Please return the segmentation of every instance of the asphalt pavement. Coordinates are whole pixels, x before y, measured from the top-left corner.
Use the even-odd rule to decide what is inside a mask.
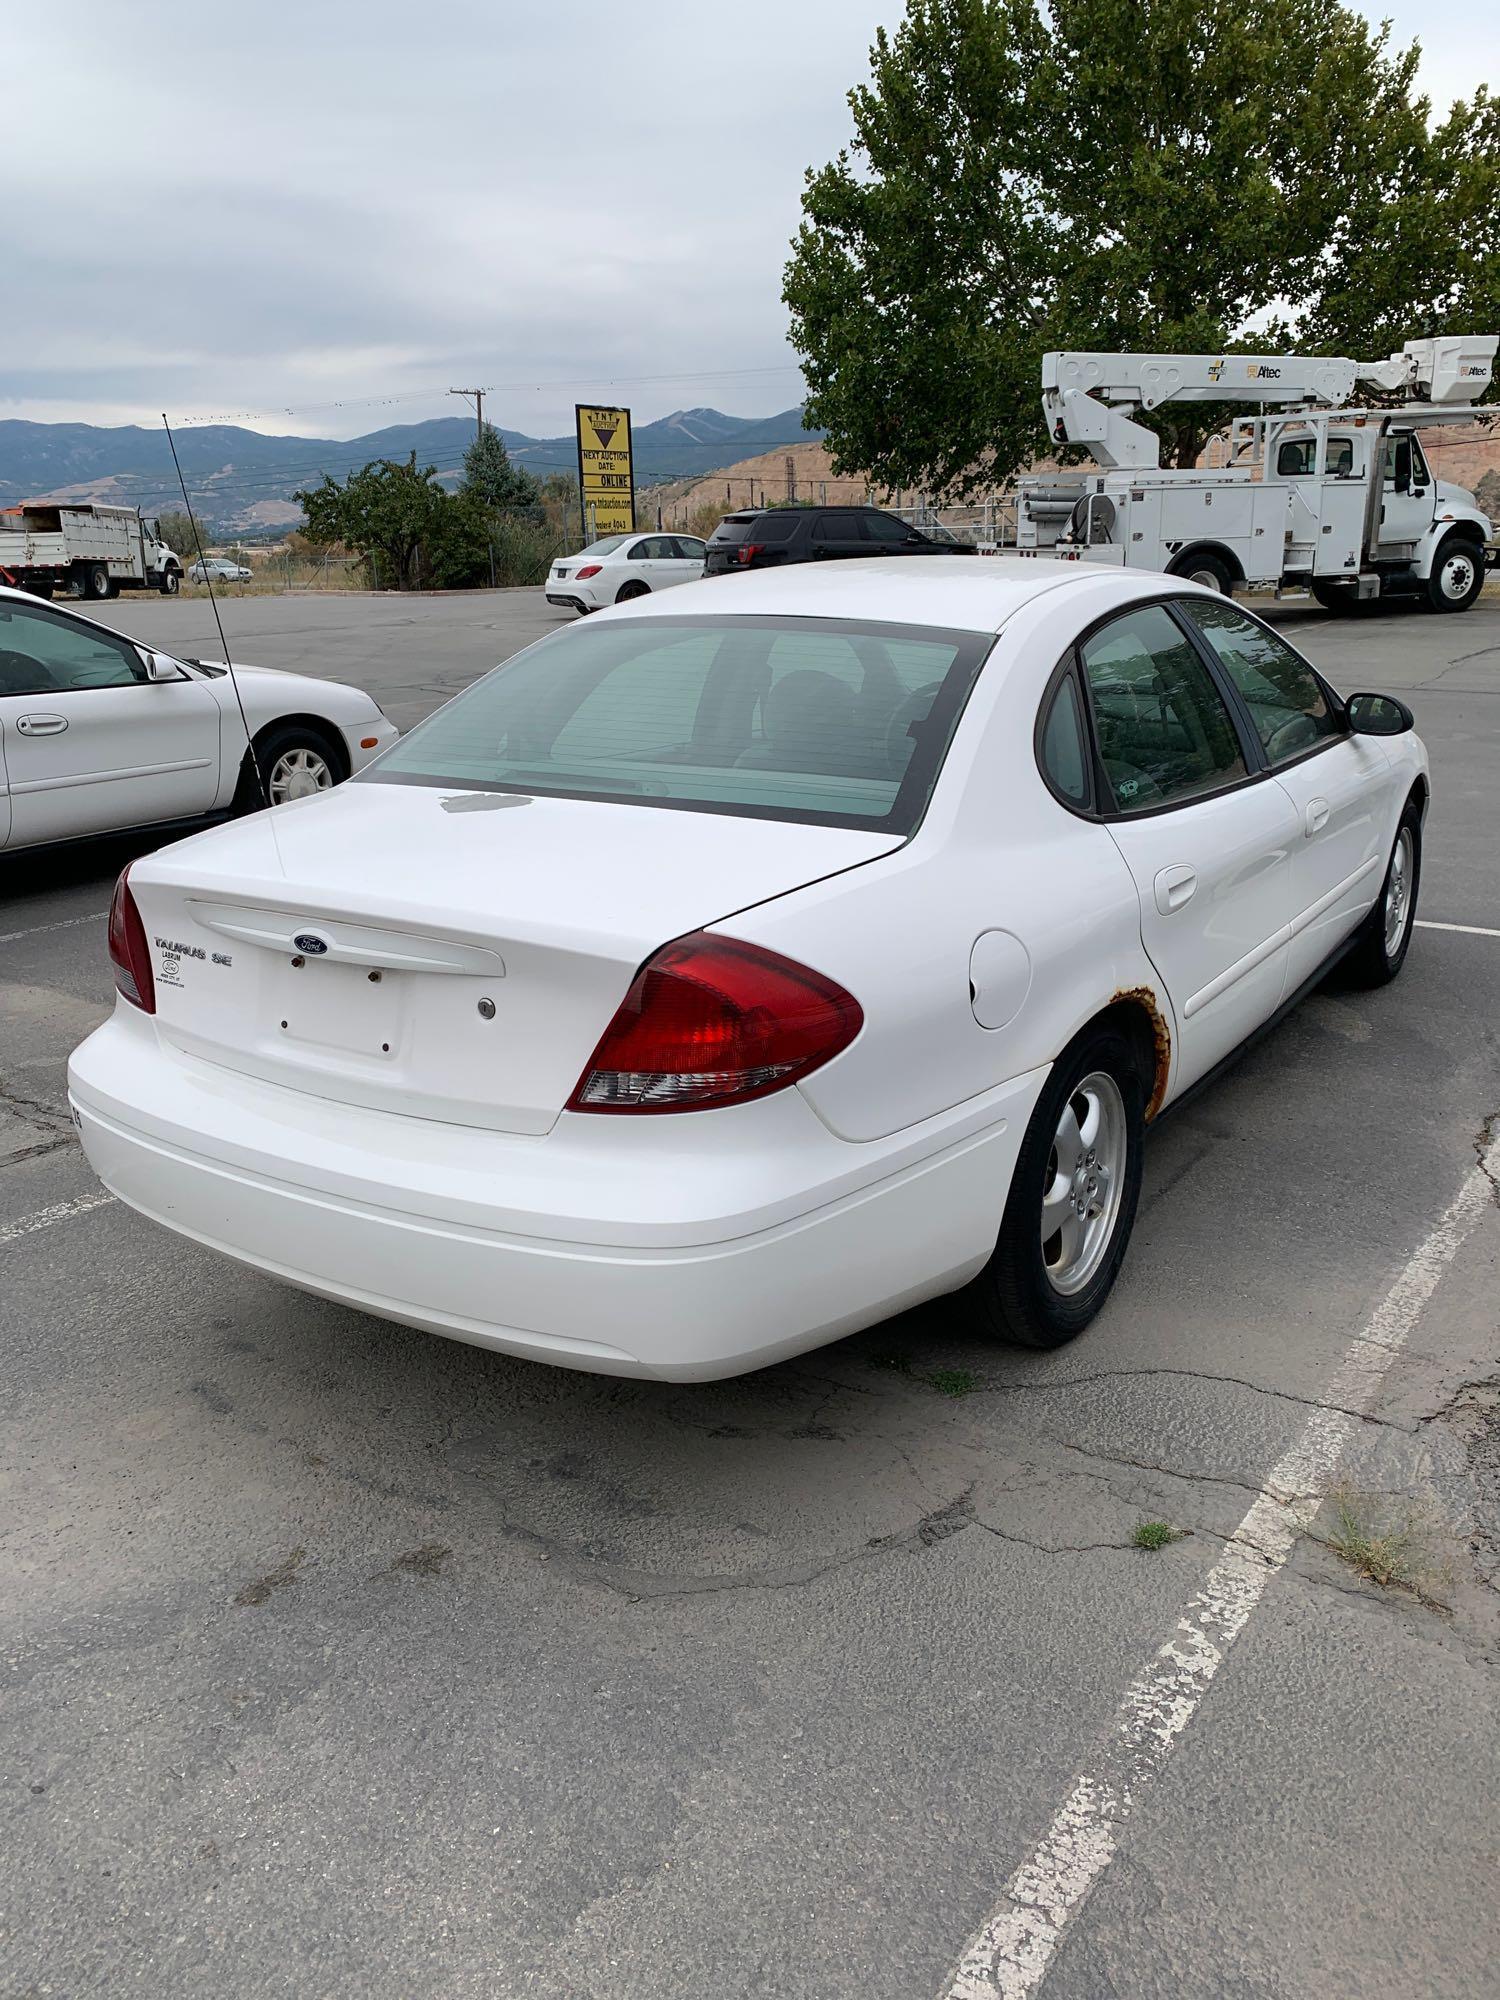
[[[1401,979],[1376,994],[1326,984],[1213,1089],[1154,1130],[1132,1252],[1110,1307],[1079,1344],[1041,1357],[984,1345],[941,1302],[792,1363],[723,1385],[665,1386],[568,1374],[425,1336],[293,1293],[158,1230],[99,1191],[70,1132],[65,1057],[111,1005],[102,916],[130,839],[0,863],[0,1596],[4,1657],[0,1994],[666,2000],[749,1994],[782,2000],[971,2000],[983,1993],[1139,2000],[1468,2000],[1497,1990],[1500,1690],[1500,1154],[1500,600],[1457,618],[1410,610],[1353,622],[1285,604],[1270,614],[1342,687],[1397,691],[1413,705],[1434,763],[1418,930]],[[403,727],[566,615],[525,591],[442,598],[242,597],[222,607],[234,656],[367,685]],[[219,656],[207,603],[121,599],[108,622],[174,652]],[[959,1972],[976,1936],[1005,1975]],[[1162,1548],[1135,1546],[1143,1522],[1175,1532]]]

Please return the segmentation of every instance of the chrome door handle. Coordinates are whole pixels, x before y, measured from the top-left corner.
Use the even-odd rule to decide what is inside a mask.
[[[1308,836],[1316,835],[1327,824],[1330,814],[1329,802],[1321,798],[1314,798],[1307,803],[1304,817],[1305,831]]]
[[[1188,865],[1176,865],[1158,871],[1154,883],[1155,906],[1162,915],[1169,915],[1183,907],[1194,895],[1197,884],[1196,872]]]
[[[16,726],[18,734],[35,735],[46,735],[60,733],[68,728],[68,723],[65,717],[53,714],[22,715],[17,719]]]

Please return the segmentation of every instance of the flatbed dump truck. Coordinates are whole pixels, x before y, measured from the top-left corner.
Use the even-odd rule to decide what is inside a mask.
[[[1043,406],[1054,442],[1084,446],[1098,467],[1018,481],[1018,546],[1021,552],[1162,570],[1219,588],[1309,593],[1330,610],[1363,609],[1398,596],[1424,596],[1436,611],[1463,611],[1476,601],[1496,556],[1490,522],[1469,493],[1434,477],[1422,448],[1421,432],[1499,415],[1476,404],[1489,386],[1500,337],[1484,335],[1419,340],[1382,362],[1363,362],[1343,357],[1049,353],[1043,359]],[[1174,401],[1258,404],[1259,412],[1229,422],[1223,467],[1161,468],[1158,436],[1128,413]],[[1397,397],[1416,392],[1417,400],[1348,408],[1358,385]]]
[[[37,502],[0,511],[0,577],[45,598],[59,592],[87,599],[113,599],[121,589],[155,589],[168,596],[180,588],[183,564],[162,538],[157,520],[143,519],[138,509],[89,503]]]

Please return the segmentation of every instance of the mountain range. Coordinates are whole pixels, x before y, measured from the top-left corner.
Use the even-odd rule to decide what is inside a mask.
[[[459,472],[463,452],[474,436],[473,420],[456,416],[385,428],[354,439],[338,440],[265,434],[229,424],[185,425],[174,432],[177,450],[195,509],[214,532],[255,532],[294,525],[301,515],[292,493],[318,482],[325,472],[341,477],[374,459],[416,457],[450,484]],[[0,507],[48,497],[140,506],[148,515],[182,506],[166,433],[141,426],[101,427],[75,423],[45,424],[15,419],[0,421]],[[728,462],[823,436],[803,429],[800,407],[762,418],[741,418],[702,408],[677,412],[633,429],[634,463],[640,485],[705,475]],[[496,425],[513,459],[542,478],[553,472],[576,474],[576,446],[571,435],[542,440]]]

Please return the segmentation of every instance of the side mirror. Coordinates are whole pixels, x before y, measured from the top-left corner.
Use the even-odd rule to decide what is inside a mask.
[[[184,677],[178,662],[167,655],[140,648],[148,683],[176,682]]]
[[[1410,438],[1402,438],[1397,440],[1394,458],[1394,488],[1397,493],[1408,493],[1412,483],[1412,451]]]
[[[1351,695],[1346,704],[1346,713],[1349,726],[1353,732],[1375,736],[1395,736],[1414,729],[1414,715],[1405,703],[1391,695],[1368,692]]]

